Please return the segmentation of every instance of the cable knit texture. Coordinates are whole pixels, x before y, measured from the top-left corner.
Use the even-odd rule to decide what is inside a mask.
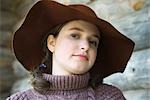
[[[116,87],[104,84],[99,85],[96,89],[92,89],[94,88],[88,86],[89,79],[90,77],[89,73],[82,75],[60,76],[47,74],[43,74],[43,78],[50,82],[51,84],[49,89],[47,90],[41,90],[40,93],[33,89],[27,90],[28,91],[19,92],[7,98],[7,100],[125,100],[125,99],[121,91],[117,88]]]

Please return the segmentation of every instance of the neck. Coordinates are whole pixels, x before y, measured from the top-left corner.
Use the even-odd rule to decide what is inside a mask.
[[[52,67],[52,75],[69,75],[71,74],[67,72],[60,67],[58,66],[54,66],[56,67]]]
[[[52,75],[70,75],[70,73],[66,70],[64,69],[66,68],[57,62],[56,61],[56,57],[55,59],[53,55],[53,59],[52,62],[53,60],[52,67]]]
[[[52,75],[44,73],[43,76],[43,78],[51,83],[50,86],[50,88],[48,89],[53,90],[65,90],[80,89],[88,86],[89,78],[90,78],[90,74],[88,73],[87,73],[80,75],[70,75],[64,76],[66,75],[59,75],[61,76],[57,75]]]

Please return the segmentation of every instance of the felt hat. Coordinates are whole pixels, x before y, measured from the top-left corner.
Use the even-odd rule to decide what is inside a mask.
[[[131,55],[133,51],[134,46],[134,42],[122,34],[117,30],[109,23],[108,22],[101,19],[96,15],[92,9],[84,5],[77,4],[71,5],[64,5],[54,1],[48,0],[41,0],[36,3],[30,10],[27,15],[23,23],[19,29],[15,32],[13,40],[13,47],[15,55],[19,62],[28,70],[33,70],[36,66],[40,65],[43,58],[45,56],[43,50],[43,46],[42,42],[45,35],[49,32],[51,28],[59,24],[74,20],[82,20],[90,22],[96,25],[101,32],[101,38],[100,45],[98,49],[97,59],[96,60],[94,65],[90,71],[91,76],[99,75],[102,79],[103,78],[113,73],[118,72],[123,72]]]

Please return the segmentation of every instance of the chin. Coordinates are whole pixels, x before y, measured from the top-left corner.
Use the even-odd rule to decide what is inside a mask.
[[[81,64],[80,66],[73,66],[67,70],[73,74],[83,74],[87,73],[90,69],[90,67],[88,68],[82,65],[82,66],[81,68]]]
[[[71,72],[74,74],[84,74],[88,71],[73,71],[75,72]]]

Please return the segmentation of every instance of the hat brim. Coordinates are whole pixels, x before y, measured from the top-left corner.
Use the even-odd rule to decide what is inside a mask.
[[[75,9],[71,6],[66,6],[53,1],[44,0],[36,3],[31,9],[26,17],[25,21],[24,22],[20,28],[15,32],[13,42],[14,54],[15,52],[16,57],[21,64],[28,70],[33,70],[36,66],[40,65],[42,60],[44,56],[42,40],[45,36],[50,30],[53,27],[59,24],[70,21],[75,20],[84,20],[90,22],[94,24],[98,27],[102,34],[101,35],[102,39],[101,37],[100,45],[98,49],[98,53],[97,58],[95,64],[91,70],[90,71],[91,75],[93,76],[98,74],[103,78],[115,72],[123,72],[128,61],[133,51],[134,43],[134,42],[122,34],[117,30],[109,23],[95,16],[92,16],[88,14],[83,13],[76,9]]]

